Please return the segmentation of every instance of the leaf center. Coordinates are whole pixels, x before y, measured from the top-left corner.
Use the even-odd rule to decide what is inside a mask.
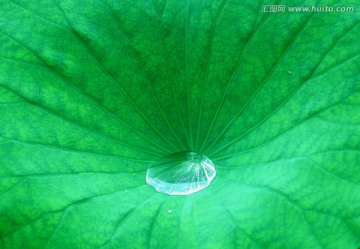
[[[203,155],[195,152],[184,151],[168,155],[155,162],[147,171],[146,178],[146,183],[155,188],[156,191],[170,195],[188,195],[192,193],[197,192],[207,187],[216,176],[216,171],[214,165],[210,159]]]

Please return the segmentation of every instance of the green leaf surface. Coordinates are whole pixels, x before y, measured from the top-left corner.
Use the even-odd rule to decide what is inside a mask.
[[[360,15],[357,0],[293,0],[284,2],[251,0],[188,0],[184,1],[148,0],[0,0],[0,248],[5,249],[111,249],[235,248],[258,249],[354,249],[360,246]],[[159,158],[182,151],[199,152],[211,159],[215,166],[217,175],[208,188],[187,196],[171,196],[159,193],[145,183],[146,169]],[[298,12],[261,13],[261,5],[282,4],[289,6],[355,6],[355,12],[333,13]]]

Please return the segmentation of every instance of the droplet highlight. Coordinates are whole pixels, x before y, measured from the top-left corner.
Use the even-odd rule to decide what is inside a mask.
[[[199,191],[209,186],[209,185],[216,175],[216,171],[214,165],[210,159],[203,155],[195,152],[179,152],[164,157],[157,161],[147,170],[146,179],[146,183],[155,188],[156,191],[170,195],[188,195]]]

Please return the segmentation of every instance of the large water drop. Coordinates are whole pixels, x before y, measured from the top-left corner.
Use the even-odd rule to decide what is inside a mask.
[[[205,188],[209,185],[216,175],[216,171],[214,165],[210,159],[203,155],[193,152],[179,152],[164,157],[155,163],[147,170],[146,179],[146,183],[154,187],[156,191],[170,195],[188,195],[192,193],[197,192]]]

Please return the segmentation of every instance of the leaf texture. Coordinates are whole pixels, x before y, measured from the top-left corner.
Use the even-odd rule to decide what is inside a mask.
[[[301,1],[295,0],[286,2],[286,6],[355,6],[355,12],[333,13],[262,13],[262,5],[283,4],[279,1],[229,0],[168,1],[66,0],[0,0],[0,247],[6,249],[46,249],[175,248],[203,249],[220,248],[259,248],[354,249],[360,246],[360,36],[360,16],[356,0]],[[157,192],[145,182],[146,169],[161,157],[182,151],[195,151],[209,157],[215,165],[217,176],[207,189],[187,196],[168,196]]]

